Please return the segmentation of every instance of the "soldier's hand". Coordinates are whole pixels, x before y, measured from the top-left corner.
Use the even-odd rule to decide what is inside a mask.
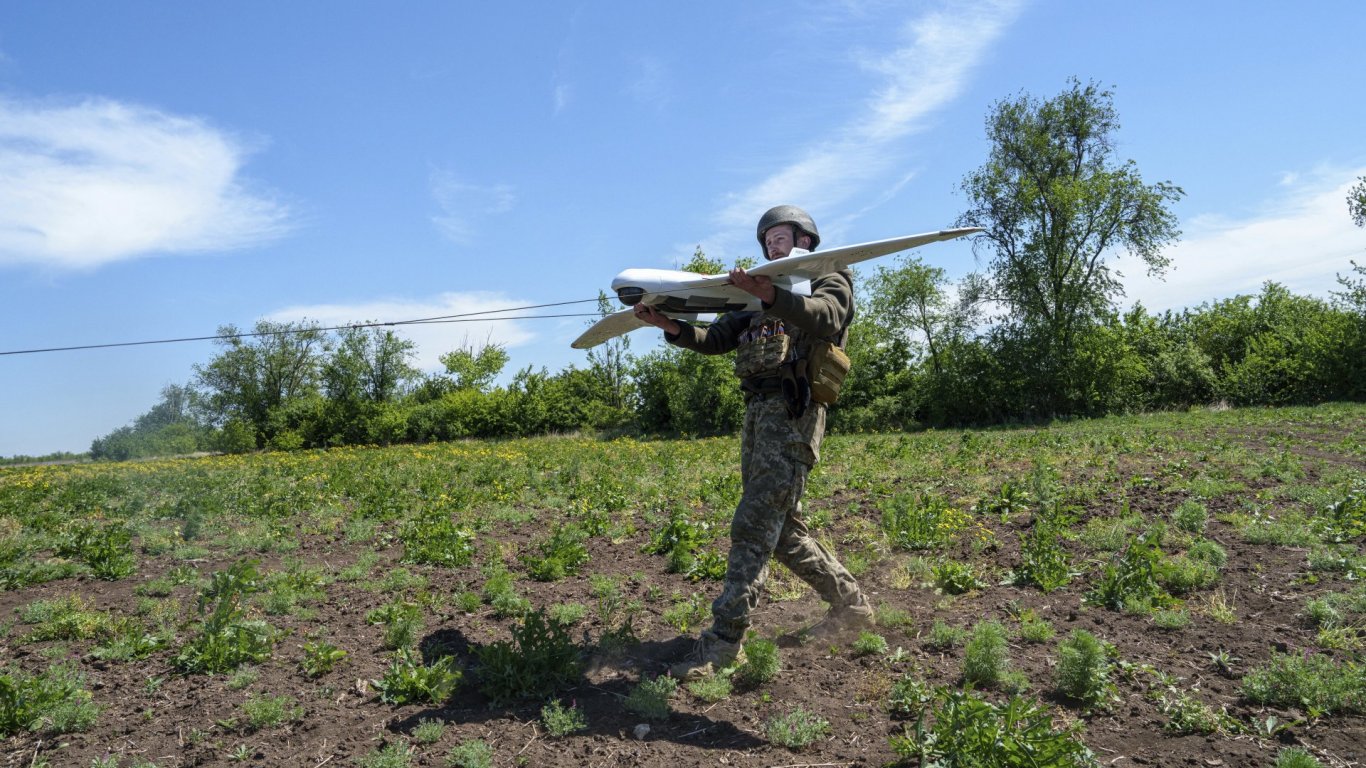
[[[766,304],[772,304],[776,297],[776,289],[773,285],[771,278],[764,276],[749,276],[743,268],[737,268],[730,271],[728,276],[732,284],[739,289],[756,297]]]

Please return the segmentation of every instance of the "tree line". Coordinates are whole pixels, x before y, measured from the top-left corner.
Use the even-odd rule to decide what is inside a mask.
[[[993,104],[985,123],[992,148],[985,163],[962,180],[969,205],[955,225],[984,227],[973,247],[987,255],[985,269],[951,284],[943,270],[909,256],[858,280],[857,314],[847,350],[854,365],[828,421],[835,431],[1001,423],[1186,407],[1218,402],[1234,405],[1279,405],[1366,398],[1366,267],[1355,263],[1329,299],[1298,295],[1271,281],[1258,293],[1155,314],[1137,304],[1121,311],[1122,285],[1110,261],[1121,252],[1137,258],[1156,276],[1171,266],[1163,250],[1181,235],[1170,207],[1184,192],[1171,182],[1146,183],[1133,162],[1114,157],[1118,122],[1111,91],[1075,79],[1049,100],[1022,94]],[[224,326],[214,358],[196,367],[190,384],[167,386],[156,406],[132,423],[92,442],[92,457],[116,459],[207,450],[238,451],[520,436],[582,429],[688,435],[725,433],[739,428],[744,405],[727,356],[705,357],[667,346],[636,355],[625,336],[591,350],[585,367],[521,369],[505,384],[496,384],[510,358],[499,345],[457,349],[442,356],[443,371],[426,375],[413,367],[414,346],[390,330],[364,326],[329,333],[311,324],[260,321],[250,336]],[[1348,194],[1348,215],[1366,227],[1365,177]],[[725,269],[699,250],[685,269],[711,274]]]

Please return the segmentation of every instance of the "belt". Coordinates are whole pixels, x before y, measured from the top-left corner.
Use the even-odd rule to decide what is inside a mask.
[[[782,389],[781,384],[781,378],[776,376],[769,377],[757,377],[741,379],[741,389],[748,395],[764,395],[781,393]]]

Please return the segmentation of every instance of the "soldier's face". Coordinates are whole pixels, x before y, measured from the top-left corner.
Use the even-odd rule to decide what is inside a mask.
[[[769,261],[787,256],[796,245],[794,237],[795,231],[793,226],[786,224],[780,224],[766,230],[764,240],[766,254]]]

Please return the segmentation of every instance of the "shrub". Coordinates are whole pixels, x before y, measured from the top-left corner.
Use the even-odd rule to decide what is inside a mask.
[[[1204,503],[1195,499],[1187,499],[1179,504],[1173,511],[1171,516],[1173,525],[1180,530],[1197,535],[1203,533],[1208,519],[1208,511]]]
[[[537,554],[524,554],[521,558],[531,576],[538,581],[557,581],[577,572],[590,560],[586,545],[587,533],[580,527],[573,524],[557,526],[549,537],[534,544]]]
[[[625,701],[626,709],[651,720],[666,720],[670,714],[669,699],[677,689],[677,679],[667,676],[660,676],[649,680],[643,681],[633,688]]]
[[[404,546],[403,562],[415,564],[428,564],[456,568],[471,564],[475,553],[474,533],[455,524],[448,512],[431,507],[401,526],[399,536]]]
[[[735,671],[735,680],[745,687],[757,687],[772,681],[778,674],[781,668],[779,648],[775,642],[763,639],[754,639],[744,644],[746,661]]]
[[[1056,676],[1056,690],[1061,696],[1089,707],[1099,707],[1112,696],[1113,686],[1109,679],[1111,665],[1103,644],[1092,634],[1084,630],[1076,629],[1059,645]]]
[[[799,707],[789,713],[771,718],[766,725],[766,733],[770,742],[793,750],[799,750],[820,739],[827,737],[830,732],[830,722]]]
[[[1248,673],[1243,679],[1242,694],[1254,703],[1302,708],[1313,717],[1337,713],[1358,713],[1366,711],[1366,668],[1348,661],[1340,665],[1327,656],[1307,654],[1276,654],[1264,665]]]
[[[574,706],[566,708],[557,700],[553,700],[541,708],[541,720],[549,735],[553,737],[559,737],[584,730],[588,727],[587,718],[583,711]]]
[[[968,691],[938,687],[922,709],[915,728],[907,726],[902,735],[890,738],[892,748],[903,760],[918,759],[920,765],[953,766],[1048,766],[1052,768],[1089,768],[1095,764],[1092,754],[1080,739],[1081,723],[1075,723],[1060,730],[1055,729],[1048,711],[1034,702],[1015,696],[1002,704],[993,704]]]
[[[1000,623],[995,621],[985,621],[976,625],[966,646],[963,667],[963,679],[968,683],[989,686],[994,685],[1000,681],[1006,672],[1008,667],[1006,631]]]
[[[331,671],[348,656],[348,652],[328,643],[321,641],[309,641],[302,646],[304,657],[300,664],[302,671],[309,677],[314,678],[319,677]]]
[[[7,671],[0,675],[0,737],[8,737],[23,731],[29,731],[59,734],[86,730],[97,720],[100,709],[92,702],[93,695],[84,688],[84,678],[72,667],[63,664],[52,667],[42,674],[31,676],[21,671]]]
[[[462,671],[455,668],[457,660],[455,656],[444,656],[427,665],[408,647],[398,650],[382,678],[371,683],[379,693],[382,701],[392,704],[426,703],[439,705],[447,701],[457,688],[463,677]]]
[[[1045,518],[1037,518],[1034,526],[1027,534],[1021,535],[1021,563],[1013,574],[1013,583],[1036,586],[1047,593],[1065,586],[1072,577],[1066,553],[1060,541],[1060,530],[1056,524]]]
[[[948,544],[961,531],[968,527],[970,519],[967,514],[952,507],[944,497],[936,494],[913,495],[902,493],[882,504],[882,527],[893,545],[908,550],[921,550],[932,549]]]
[[[181,649],[174,661],[176,667],[185,673],[222,673],[231,671],[245,663],[257,663],[269,658],[275,638],[275,630],[264,621],[248,619],[238,603],[239,595],[229,592],[219,599],[213,611],[200,624],[199,633]]]
[[[543,611],[537,610],[527,614],[519,624],[512,629],[512,642],[500,641],[475,649],[482,692],[496,705],[529,698],[549,698],[578,678],[580,649],[571,639],[567,627],[552,619],[548,619]]]
[[[449,752],[446,758],[446,765],[452,768],[491,768],[492,764],[493,750],[486,742],[477,739],[460,743]]]

